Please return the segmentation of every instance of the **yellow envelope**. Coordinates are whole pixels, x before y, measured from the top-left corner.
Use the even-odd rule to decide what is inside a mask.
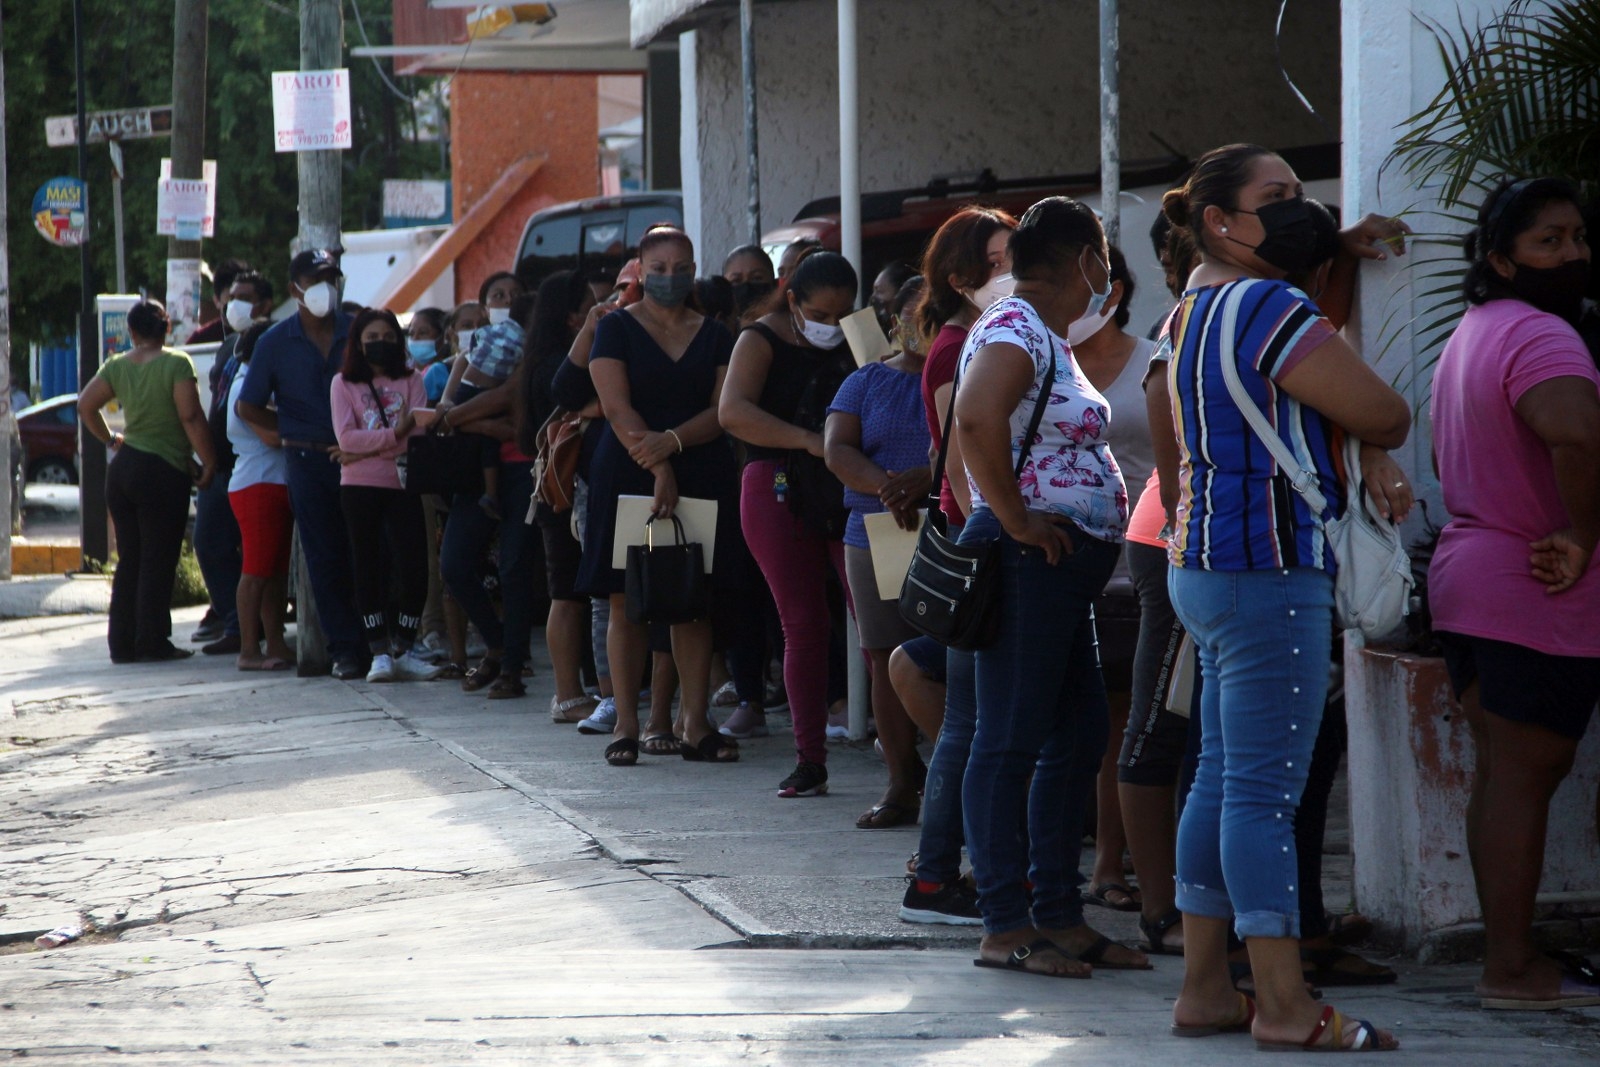
[[[918,511],[918,527],[910,532],[900,528],[892,514],[888,512],[864,516],[864,520],[880,599],[897,601],[914,555],[925,511]]]
[[[872,308],[865,308],[843,318],[840,323],[858,367],[881,360],[893,354],[893,348],[883,333]]]
[[[646,525],[653,509],[653,498],[648,496],[620,495],[618,499],[612,562],[613,569],[625,570],[628,546],[646,544]],[[675,514],[684,527],[685,541],[701,543],[705,571],[712,573],[716,538],[718,503],[713,500],[684,497],[679,500]],[[658,546],[674,544],[676,536],[675,528],[671,520],[658,520],[653,527],[654,543]]]

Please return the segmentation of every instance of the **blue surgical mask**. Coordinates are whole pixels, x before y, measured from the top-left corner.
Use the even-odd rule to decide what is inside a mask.
[[[1107,272],[1106,289],[1102,292],[1096,292],[1088,279],[1086,270],[1080,258],[1080,269],[1090,290],[1090,300],[1079,320],[1099,317],[1111,294],[1112,288],[1112,283],[1109,276],[1109,268]]]
[[[426,364],[437,358],[438,343],[436,339],[407,339],[407,353],[415,364]]]

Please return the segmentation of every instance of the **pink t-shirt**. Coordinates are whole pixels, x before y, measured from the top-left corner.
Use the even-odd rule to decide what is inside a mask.
[[[1433,440],[1445,505],[1452,518],[1442,532],[1429,574],[1429,596],[1435,629],[1522,645],[1556,656],[1600,657],[1600,568],[1594,567],[1572,588],[1552,596],[1531,573],[1529,543],[1572,524],[1560,500],[1549,448],[1519,417],[1513,407],[1531,387],[1555,378],[1581,379],[1591,389],[1600,388],[1600,375],[1576,331],[1563,320],[1515,299],[1500,299],[1469,309],[1442,352],[1432,386]]]
[[[396,440],[393,431],[406,412],[427,407],[422,373],[413,373],[399,380],[376,376],[370,384],[347,381],[342,374],[335,376],[330,387],[330,402],[336,438],[341,449],[350,452],[374,452],[373,456],[342,466],[340,484],[401,490],[395,459],[406,450],[405,440]],[[423,432],[421,427],[415,427],[411,435]],[[381,400],[382,414],[377,406]]]
[[[1138,498],[1130,517],[1126,535],[1127,541],[1164,549],[1168,542],[1160,536],[1167,520],[1166,512],[1161,503],[1159,487],[1159,472],[1153,469]]]

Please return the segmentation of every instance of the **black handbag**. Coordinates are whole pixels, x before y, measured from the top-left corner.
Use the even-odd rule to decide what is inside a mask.
[[[625,575],[625,607],[628,620],[636,624],[679,624],[706,618],[709,613],[709,591],[701,543],[687,541],[681,521],[673,515],[674,543],[657,547],[653,543],[653,518],[646,523],[647,545],[630,545],[627,549]]]
[[[484,492],[482,469],[484,451],[481,435],[425,433],[408,438],[403,486],[407,492],[419,494],[436,494],[447,497],[459,493],[477,497]]]
[[[937,460],[932,473],[932,486],[926,516],[897,604],[902,619],[915,630],[949,647],[970,650],[986,647],[994,641],[998,627],[1000,546],[997,540],[978,544],[959,544],[948,536],[946,519],[938,503],[952,427],[958,376],[953,387]],[[1019,478],[1028,457],[1047,404],[1056,369],[1055,347],[1052,341],[1050,361],[1013,475]]]

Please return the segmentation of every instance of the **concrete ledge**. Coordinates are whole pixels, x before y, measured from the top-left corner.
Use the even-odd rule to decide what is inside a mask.
[[[67,544],[30,543],[18,538],[12,545],[13,574],[21,576],[46,575],[62,575],[80,568],[82,556],[79,546],[75,543]]]
[[[0,618],[28,618],[42,616],[84,614],[103,614],[109,610],[110,579],[94,576],[72,577],[58,574],[45,576],[17,577],[7,582],[0,582]]]

